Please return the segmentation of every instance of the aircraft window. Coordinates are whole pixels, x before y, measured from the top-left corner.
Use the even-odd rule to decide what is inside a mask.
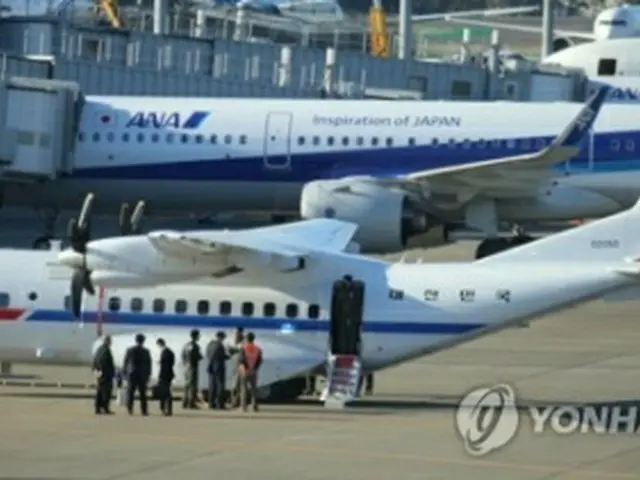
[[[230,315],[232,311],[232,306],[231,302],[227,301],[221,301],[219,305],[219,313],[222,315]]]
[[[84,140],[84,134],[83,132],[79,132],[78,135],[78,140],[79,142],[83,142]]]
[[[173,143],[173,135],[172,133],[168,133],[166,136],[166,142],[169,143]]]
[[[540,138],[536,140],[536,147],[537,149],[541,149],[545,147],[546,143],[544,139],[542,138]]]
[[[184,144],[188,143],[189,139],[189,135],[187,134],[182,134],[181,137],[181,142]]]
[[[448,146],[451,148],[454,148],[456,145],[456,140],[454,138],[450,138],[448,142]]]
[[[319,305],[315,304],[311,304],[308,308],[308,318],[312,319],[316,319],[319,318],[320,314],[320,309]]]
[[[276,314],[276,306],[275,304],[270,302],[271,303],[265,303],[263,307],[263,316],[266,317],[274,317]]]
[[[631,139],[625,141],[625,149],[629,152],[634,151],[635,149],[635,144],[633,140]]]
[[[245,135],[240,135],[239,140],[240,144],[244,145],[245,144],[247,143],[247,136]]]
[[[205,300],[201,300],[197,302],[196,310],[198,315],[207,315],[209,312],[209,301]]]
[[[4,292],[0,292],[0,307],[8,307],[10,304],[10,296],[8,293]]]
[[[525,150],[527,150],[531,148],[531,141],[528,139],[523,139],[521,142],[521,148]]]
[[[289,318],[294,318],[298,316],[298,305],[293,303],[289,303],[286,307],[285,312],[286,317]]]
[[[598,63],[598,76],[612,76],[616,74],[616,59],[600,59]]]
[[[203,135],[199,134],[195,136],[195,142],[199,144],[201,144],[203,141]]]
[[[620,141],[617,139],[613,139],[612,141],[611,139],[610,149],[613,151],[619,151],[620,149]]]
[[[298,144],[300,145],[304,145],[305,141],[305,137],[301,136],[299,136],[298,139]]]
[[[159,135],[158,133],[154,133],[151,135],[151,139],[153,143],[157,143],[159,140]]]
[[[315,145],[319,145],[320,143],[320,137],[316,136],[314,136],[313,139],[313,144]]]
[[[137,136],[137,140],[139,143],[143,143],[144,141],[144,134],[140,133],[138,133]]]
[[[486,140],[481,138],[477,142],[478,147],[481,148],[485,148],[486,146]]]
[[[28,294],[28,300],[30,301],[34,301],[36,300],[38,296],[36,292],[33,291]]]
[[[112,312],[117,312],[119,311],[121,306],[121,302],[119,297],[110,297],[108,303],[108,310]]]
[[[71,310],[71,299],[70,295],[66,295],[64,298],[63,303],[65,311],[66,310]],[[1,301],[2,294],[0,294],[0,306],[6,306],[2,304]]]
[[[344,146],[348,146],[349,142],[349,138],[347,137],[343,137],[342,139],[342,143]]]
[[[100,140],[100,134],[98,133],[94,133],[92,136],[92,140],[95,142],[99,142]]]
[[[217,142],[217,135],[213,134],[210,137],[210,143],[212,144],[216,144]]]
[[[513,139],[508,139],[506,144],[508,149],[512,149],[516,147],[516,141]]]
[[[131,299],[130,304],[130,310],[133,312],[139,312],[143,310],[143,302],[142,298],[135,297]]]
[[[122,136],[122,141],[124,142],[128,142],[129,140],[129,135],[128,133],[124,133]]]
[[[363,145],[364,141],[364,138],[360,136],[356,138],[356,144],[359,146]]]
[[[187,304],[186,300],[180,299],[175,301],[174,308],[175,313],[180,314],[186,313],[187,311]]]
[[[471,147],[471,140],[469,139],[464,139],[463,144],[463,148],[468,149]]]
[[[437,147],[439,145],[439,141],[438,138],[433,138],[431,142],[432,146]]]
[[[251,302],[243,302],[242,305],[241,310],[241,314],[244,316],[252,316],[254,312],[254,304]]]
[[[153,300],[152,305],[152,309],[154,313],[164,313],[165,309],[165,300],[160,298],[157,298]]]
[[[495,148],[500,148],[501,146],[501,141],[498,139],[496,139],[492,141],[492,147]]]
[[[393,144],[393,139],[391,137],[387,137],[389,138],[386,138],[386,145],[387,147],[391,147]]]
[[[378,144],[378,139],[377,137],[373,137],[371,140],[372,147],[373,146],[377,146]]]
[[[334,144],[334,137],[331,136],[327,138],[327,143],[330,147],[331,146]]]
[[[232,142],[232,136],[230,135],[225,135],[224,140],[225,144],[231,144]]]
[[[415,138],[413,137],[409,137],[408,142],[408,143],[410,146],[414,146],[415,144]]]

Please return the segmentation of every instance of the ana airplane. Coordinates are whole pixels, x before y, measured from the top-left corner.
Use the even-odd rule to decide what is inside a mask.
[[[635,158],[637,111],[625,105],[606,107],[605,116],[594,125],[597,133],[585,142],[605,96],[604,90],[583,107],[573,103],[492,103],[492,121],[487,123],[486,102],[449,102],[313,100],[133,98],[123,97],[89,97],[83,110],[72,172],[51,183],[32,185],[5,183],[5,205],[30,206],[44,210],[72,208],[91,190],[101,199],[94,208],[110,213],[124,200],[144,198],[153,209],[149,214],[222,211],[275,213],[312,218],[331,216],[359,224],[357,241],[365,252],[399,251],[405,247],[409,239],[437,225],[463,223],[492,237],[482,247],[481,255],[507,247],[509,243],[496,237],[498,220],[520,223],[528,220],[565,219],[603,216],[633,203],[626,182],[609,183],[607,177],[570,174],[596,170],[626,169],[622,179],[629,179],[628,162]],[[615,142],[622,143],[624,148],[612,149]],[[635,182],[631,196],[638,194]]]
[[[640,37],[640,6],[636,5],[624,4],[603,10],[595,17],[592,32],[566,30],[554,28],[553,52],[557,52],[573,45],[578,41],[596,41],[634,37]],[[472,25],[505,30],[542,34],[542,27],[503,23],[499,22],[488,22],[481,20],[471,20],[453,18],[449,21]]]
[[[159,232],[136,236],[89,241],[88,217],[81,217],[73,239],[75,249],[59,253],[60,264],[54,261],[58,252],[0,251],[0,260],[10,276],[1,289],[0,358],[9,361],[38,361],[87,364],[103,333],[112,334],[115,359],[120,362],[136,331],[146,334],[149,343],[162,336],[174,351],[180,351],[187,340],[188,328],[200,328],[204,344],[214,337],[216,331],[240,326],[255,331],[267,359],[260,376],[260,386],[277,385],[279,399],[296,397],[302,390],[301,373],[324,371],[328,356],[356,355],[366,371],[374,371],[455,345],[581,302],[636,285],[640,275],[640,201],[632,209],[471,263],[393,264],[344,252],[358,226],[332,219],[318,219],[245,232]],[[357,280],[344,290],[344,283],[333,283],[348,274]],[[237,272],[218,279],[214,274],[232,267]],[[169,285],[150,286],[170,280],[186,280]],[[182,378],[180,364],[177,373],[178,386]]]

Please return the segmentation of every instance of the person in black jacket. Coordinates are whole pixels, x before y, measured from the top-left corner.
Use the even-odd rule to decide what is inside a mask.
[[[156,343],[161,350],[159,363],[160,367],[158,377],[158,395],[160,403],[160,408],[165,416],[172,416],[172,402],[171,383],[174,378],[174,372],[175,356],[172,350],[166,346],[166,343],[163,338],[159,338]]]
[[[104,339],[102,344],[97,350],[94,356],[93,363],[93,368],[96,378],[95,411],[96,414],[113,414],[109,407],[111,399],[113,387],[113,381],[115,374],[115,365],[111,349],[111,336],[107,335]]]
[[[152,365],[150,351],[144,347],[145,336],[142,334],[137,334],[135,338],[136,345],[128,349],[123,362],[125,375],[127,376],[127,408],[130,415],[133,414],[133,406],[136,389],[138,391],[140,399],[140,405],[142,416],[148,415],[147,404],[147,391]]]
[[[209,377],[209,384],[208,401],[210,410],[216,408],[221,409],[225,409],[225,392],[226,370],[226,362],[229,358],[224,343],[226,336],[224,332],[220,331],[216,334],[217,340],[213,342],[212,349],[210,353],[207,369]]]

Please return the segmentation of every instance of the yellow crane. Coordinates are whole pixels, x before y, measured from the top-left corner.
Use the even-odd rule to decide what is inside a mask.
[[[117,0],[95,0],[97,7],[103,11],[107,17],[109,21],[114,28],[123,28],[124,24],[120,16],[118,8]]]
[[[386,16],[382,7],[381,0],[374,0],[369,12],[370,36],[370,51],[372,56],[383,58],[389,58],[389,36],[387,31]]]

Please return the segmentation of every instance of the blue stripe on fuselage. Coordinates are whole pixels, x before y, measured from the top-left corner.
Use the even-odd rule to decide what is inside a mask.
[[[316,179],[340,178],[352,175],[370,175],[385,177],[450,166],[470,164],[486,160],[540,151],[540,139],[548,144],[554,137],[539,137],[503,140],[498,144],[488,140],[484,143],[457,144],[452,147],[447,144],[373,148],[344,150],[339,147],[332,151],[291,154],[289,168],[266,168],[264,155],[248,157],[238,156],[233,147],[228,150],[230,158],[205,158],[197,160],[165,163],[118,165],[93,168],[79,168],[74,170],[72,177],[81,178],[216,181],[306,182]],[[580,174],[586,170],[597,172],[640,169],[640,132],[630,131],[625,132],[597,134],[591,142],[586,142],[581,151],[569,164],[570,170]],[[269,163],[273,165],[285,164],[290,160],[282,156],[269,156]],[[592,143],[593,155],[596,160],[591,168],[588,143]],[[562,163],[555,167],[560,171],[566,171],[566,165]],[[611,149],[615,141],[617,148]],[[341,139],[336,136],[336,144]]]
[[[330,325],[327,320],[291,319],[250,317],[187,315],[142,313],[118,313],[104,312],[103,317],[103,323],[109,325],[123,325],[154,327],[217,328],[230,328],[241,327],[254,330],[288,330],[313,332],[328,332]],[[363,326],[364,332],[379,333],[412,334],[461,334],[484,327],[482,323],[452,323],[373,321],[364,321]],[[62,323],[75,321],[70,311],[64,310],[51,310],[39,309],[32,312],[27,316],[27,321],[34,322],[45,322]],[[85,323],[96,323],[98,318],[97,312],[84,312],[82,319]]]

